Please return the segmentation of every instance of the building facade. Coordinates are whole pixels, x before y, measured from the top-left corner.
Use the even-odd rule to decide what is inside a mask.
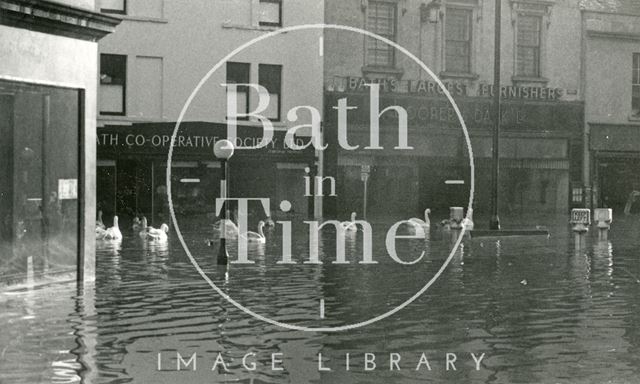
[[[114,30],[120,20],[96,12],[94,0],[45,1],[3,0],[0,5],[0,136],[0,219],[0,282],[20,282],[32,273],[36,278],[59,272],[75,274],[79,280],[93,278],[95,261],[94,253],[96,118],[98,40]]]
[[[203,77],[224,57],[243,44],[259,36],[292,25],[323,22],[324,6],[323,1],[241,0],[196,0],[187,2],[174,0],[102,0],[102,12],[118,14],[124,21],[116,33],[103,40],[100,45],[101,68],[100,81],[98,157],[98,205],[107,218],[116,214],[123,216],[145,215],[152,222],[168,222],[166,206],[166,164],[171,135],[185,103]],[[241,86],[234,90],[222,84],[258,84],[268,91],[269,99],[262,114],[272,121],[276,132],[268,150],[238,150],[230,162],[231,195],[237,197],[269,197],[277,204],[284,199],[292,202],[294,211],[305,216],[320,208],[304,196],[303,176],[317,171],[315,151],[288,151],[282,144],[286,129],[301,123],[288,120],[287,111],[298,105],[313,105],[322,111],[322,60],[318,60],[318,41],[323,31],[316,30],[282,34],[242,50],[215,70],[193,98],[183,118],[184,123],[175,144],[181,147],[172,163],[172,190],[180,194],[177,211],[212,214],[213,198],[217,196],[220,164],[213,156],[213,142],[226,137],[228,97],[232,91],[239,114],[260,110],[260,97],[254,88]],[[258,119],[251,117],[238,120],[242,143],[256,143],[262,134],[262,125]]]
[[[325,36],[325,135],[337,142],[339,119],[337,105],[345,97],[349,106],[347,138],[350,146],[360,145],[358,150],[345,150],[344,146],[334,145],[325,155],[326,174],[336,175],[338,197],[325,199],[325,209],[341,216],[364,207],[364,182],[366,178],[369,214],[405,216],[421,212],[426,208],[445,211],[450,206],[467,206],[470,189],[469,150],[454,108],[444,96],[436,81],[408,56],[384,43],[363,35],[344,31],[326,31]],[[581,25],[579,4],[570,1],[504,0],[502,4],[501,31],[501,92],[503,101],[501,142],[500,212],[522,215],[532,212],[565,213],[572,206],[582,205],[583,141],[583,98],[581,92]],[[472,0],[420,1],[414,0],[326,0],[326,23],[347,25],[368,30],[395,42],[423,61],[444,84],[460,109],[469,133],[475,164],[475,213],[488,215],[491,183],[493,66],[494,58],[494,0]],[[380,120],[380,148],[370,149],[370,123],[373,119],[370,101],[371,82],[380,85],[380,105],[376,112]],[[410,150],[397,150],[400,114],[406,114]],[[389,106],[403,107],[403,113],[396,108],[383,112]]]
[[[593,205],[614,208],[618,212],[637,213],[640,209],[635,203],[640,190],[640,3],[629,0],[620,0],[615,2],[595,1],[582,1],[582,8],[585,90],[585,133],[589,141],[588,150],[585,157],[589,164],[586,173],[587,182],[593,189]]]

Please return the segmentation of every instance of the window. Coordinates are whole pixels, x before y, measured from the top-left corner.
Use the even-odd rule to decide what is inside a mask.
[[[85,114],[79,101],[85,98],[82,92],[74,89],[47,87],[24,83],[0,81],[0,175],[0,268],[0,282],[24,280],[30,263],[36,278],[56,273],[77,271],[82,234],[78,219],[83,195],[83,181],[80,165],[85,156],[81,120]]]
[[[227,76],[226,80],[228,84],[250,84],[250,63],[227,62],[226,69]],[[247,86],[238,86],[236,91],[237,112],[248,114],[249,110],[249,90]],[[228,87],[226,92],[232,92]],[[247,117],[242,117],[238,119],[247,119]]]
[[[472,13],[472,9],[451,8],[447,8],[446,12],[445,27],[445,67],[447,72],[467,73],[471,73],[471,41]]]
[[[100,113],[104,115],[126,115],[126,64],[127,56],[123,55],[102,54],[100,62]]]
[[[281,97],[282,65],[277,65],[259,64],[259,85],[265,87],[269,93],[270,99],[269,105],[267,109],[264,113],[264,116],[272,120],[280,121]]]
[[[633,62],[632,85],[632,116],[636,117],[640,117],[640,53],[633,53]]]
[[[517,22],[517,44],[516,67],[516,72],[518,76],[531,77],[541,77],[540,63],[541,41],[541,33],[542,17],[535,15],[519,15]]]
[[[395,41],[396,27],[396,4],[388,2],[371,1],[368,6],[367,13],[367,26],[368,30],[392,41]],[[395,64],[395,53],[393,47],[383,42],[367,36],[366,59],[368,65],[382,67],[393,67]]]
[[[101,12],[108,13],[126,14],[126,0],[99,0],[100,8]]]
[[[282,26],[282,0],[260,0],[259,3],[258,18],[258,22],[260,26],[275,26],[279,27]]]

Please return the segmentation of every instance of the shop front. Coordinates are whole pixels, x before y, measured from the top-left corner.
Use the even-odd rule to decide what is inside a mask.
[[[151,123],[126,126],[109,126],[98,129],[98,162],[97,183],[98,209],[102,211],[105,222],[115,215],[127,226],[135,216],[146,216],[150,224],[157,225],[170,222],[166,183],[168,154],[175,123]],[[229,162],[229,197],[269,198],[271,202],[272,216],[277,217],[284,214],[278,211],[279,203],[284,200],[291,202],[293,209],[287,214],[305,217],[313,212],[313,198],[305,196],[305,176],[313,174],[315,157],[313,149],[294,151],[284,145],[284,132],[275,131],[271,142],[266,147],[258,149],[237,149]],[[215,199],[220,196],[221,163],[213,155],[213,143],[226,138],[226,125],[210,123],[187,123],[181,124],[176,137],[171,165],[171,189],[172,199],[177,219],[186,218],[185,226],[198,226],[212,221],[215,217]],[[260,142],[262,130],[251,126],[239,126],[237,144],[253,146]],[[258,204],[250,207],[250,224],[265,217]]]
[[[95,1],[49,0],[12,0],[0,2],[0,127],[0,288],[7,284],[35,284],[41,281],[72,278],[80,282],[93,280],[95,268],[94,228],[85,224],[95,220],[94,199],[95,118],[98,40],[114,31],[120,19],[96,13]]]
[[[590,149],[593,160],[593,178],[596,200],[598,207],[605,207],[629,214],[636,214],[640,212],[640,135],[637,125],[597,124],[590,124]]]
[[[369,93],[348,91],[342,92],[333,91],[325,93],[325,135],[331,146],[325,157],[325,175],[336,176],[337,198],[325,198],[325,212],[342,217],[352,211],[363,212],[366,182],[367,215],[400,218],[419,214],[427,208],[446,215],[449,206],[468,206],[470,190],[470,171],[469,150],[454,109],[444,97],[436,95],[399,94],[390,92],[380,94],[379,116],[380,122],[380,149],[367,149],[371,139],[371,122],[377,114],[371,112]],[[571,185],[581,185],[583,104],[579,102],[560,101],[555,97],[538,100],[512,98],[504,101],[502,115],[502,129],[500,145],[500,212],[521,215],[531,212],[563,213],[580,201],[573,201]],[[458,95],[455,100],[462,114],[470,136],[475,166],[475,182],[474,205],[476,214],[488,214],[490,205],[492,138],[491,97]],[[347,98],[348,107],[346,137],[349,146],[359,148],[347,150],[340,145],[338,134],[340,125],[337,108],[338,100]],[[397,110],[381,111],[390,106],[400,107],[406,112],[408,144],[412,149],[399,149],[399,122]]]

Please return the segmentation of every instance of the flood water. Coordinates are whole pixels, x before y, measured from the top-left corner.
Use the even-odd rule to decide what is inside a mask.
[[[130,232],[120,245],[101,244],[97,254],[97,281],[78,291],[72,282],[0,292],[0,383],[212,383],[217,382],[288,383],[640,383],[640,217],[616,218],[609,241],[599,242],[591,232],[583,249],[576,250],[565,217],[522,221],[502,218],[505,226],[549,225],[552,237],[466,239],[445,270],[425,294],[394,315],[359,329],[337,332],[309,332],[285,329],[256,319],[227,302],[199,275],[172,231],[169,245],[149,245]],[[447,234],[432,227],[429,241],[397,240],[398,258],[409,262],[425,251],[424,257],[414,265],[403,265],[390,259],[385,248],[385,234],[392,223],[382,221],[373,224],[373,264],[358,263],[362,258],[362,234],[346,240],[346,256],[351,264],[335,264],[335,235],[329,230],[318,245],[321,264],[302,264],[309,258],[307,226],[294,222],[292,252],[294,264],[275,264],[282,258],[281,229],[268,232],[266,245],[249,245],[250,265],[231,265],[227,272],[214,264],[218,244],[208,247],[206,228],[185,227],[183,234],[193,256],[207,276],[233,299],[260,315],[284,323],[306,327],[333,327],[362,322],[391,310],[419,291],[435,274],[449,255],[450,241]],[[195,352],[196,364],[176,370],[178,352],[186,362]],[[375,357],[375,370],[365,370],[365,352]],[[455,370],[446,368],[447,353],[456,355]],[[219,353],[229,371],[215,364]],[[478,371],[471,352],[477,357],[484,355]],[[396,368],[389,362],[392,352],[399,361]],[[244,362],[257,364],[254,372],[243,366]],[[319,370],[317,355],[321,354],[325,370]],[[429,363],[419,365],[423,353]],[[230,247],[233,260],[236,248]]]

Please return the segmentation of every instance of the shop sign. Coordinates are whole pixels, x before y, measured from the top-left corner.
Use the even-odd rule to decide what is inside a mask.
[[[175,125],[163,123],[143,123],[125,127],[119,126],[113,126],[98,128],[96,137],[99,154],[105,155],[110,152],[114,153],[167,154],[171,145],[171,139]],[[226,126],[222,124],[200,123],[183,123],[174,140],[173,146],[175,153],[199,156],[209,156],[213,154],[213,147],[216,142],[226,138]],[[250,150],[237,147],[255,147],[262,142],[262,128],[253,127],[240,127],[235,142],[238,152],[256,156],[266,155],[289,156],[312,156],[314,152],[312,147],[302,150],[292,150],[286,145],[284,132],[275,131],[272,138],[265,147]],[[294,142],[300,146],[306,145],[309,139],[305,137],[295,137]]]
[[[510,130],[532,130],[572,132],[576,134],[581,133],[584,105],[578,102],[538,103],[507,100],[502,103],[501,114],[501,122],[504,128]],[[435,97],[425,98],[407,96],[399,96],[381,95],[379,109],[383,110],[392,105],[400,105],[406,112],[408,125],[416,129],[423,130],[433,127],[460,127],[456,111],[446,98]],[[338,93],[327,95],[325,102],[325,121],[328,127],[337,126],[338,120],[338,112],[332,106],[336,105],[341,98],[347,98],[350,109],[348,113],[348,124],[353,124],[355,130],[365,127],[369,124],[371,117],[369,100],[366,94],[355,94],[344,96]],[[491,128],[494,124],[493,104],[491,98],[462,98],[455,101],[467,126],[471,130]],[[386,125],[397,125],[397,114],[392,112],[385,112],[380,115],[380,122]]]
[[[388,93],[408,94],[428,96],[444,96],[444,91],[435,81],[422,79],[416,80],[399,80],[395,78],[388,78],[370,79],[362,77],[348,77],[344,80],[338,77],[337,81],[342,83],[338,86],[332,86],[333,89],[343,90],[350,92],[369,92],[368,84],[379,84],[381,92]],[[531,100],[550,101],[559,100],[565,95],[566,91],[561,88],[556,88],[532,86],[523,86],[507,85],[501,87],[501,95],[504,100]],[[449,81],[442,82],[452,96],[493,97],[494,93],[494,85],[482,83],[475,86],[471,86],[463,82]]]

